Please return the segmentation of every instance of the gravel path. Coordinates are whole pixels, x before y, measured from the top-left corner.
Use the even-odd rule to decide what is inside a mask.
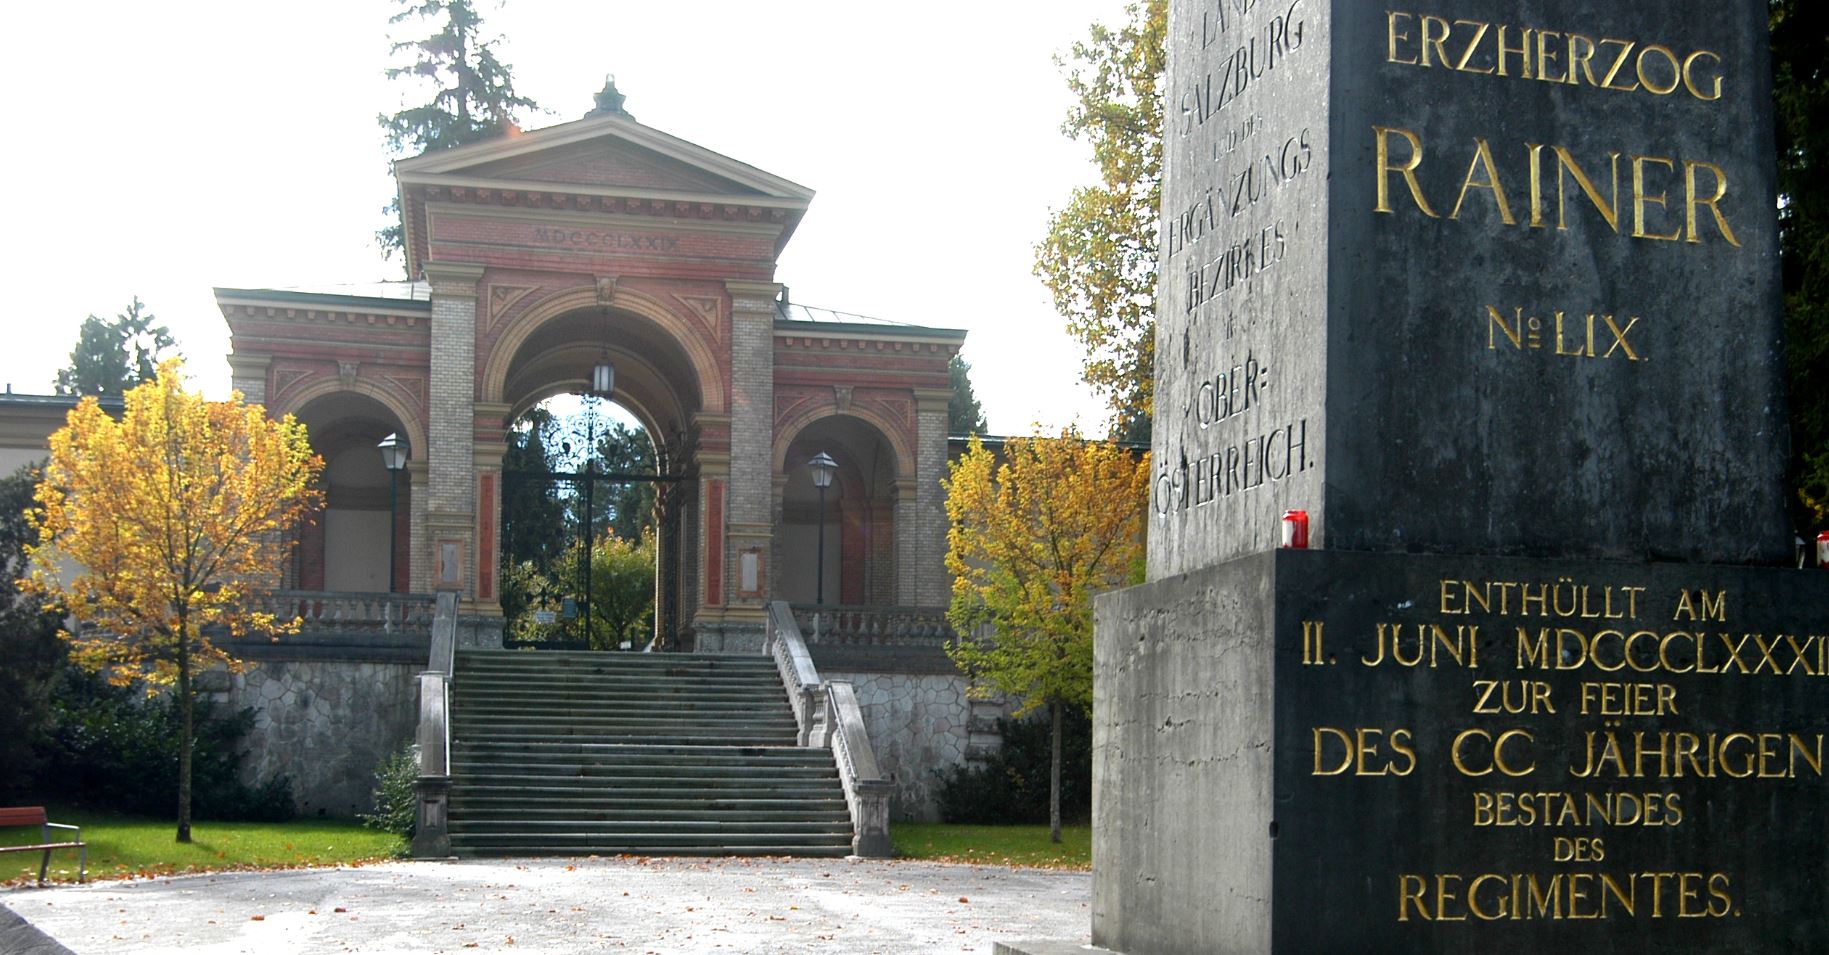
[[[219,874],[46,889],[19,889],[0,896],[0,902],[76,954],[180,952],[201,955],[370,952],[380,953],[557,952],[706,953],[987,953],[995,940],[1086,937],[1091,876],[1081,873],[906,862],[788,860],[595,858],[448,862],[395,862],[355,868]]]

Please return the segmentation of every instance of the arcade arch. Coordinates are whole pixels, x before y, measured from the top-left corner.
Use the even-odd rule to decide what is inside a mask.
[[[774,556],[776,596],[794,603],[814,603],[821,595],[826,604],[896,604],[898,576],[896,506],[907,487],[907,460],[883,427],[860,414],[830,413],[812,419],[781,444],[776,455],[779,495],[775,521]],[[823,451],[839,465],[831,487],[825,491],[821,520],[821,497],[806,463]],[[822,523],[824,532],[824,559],[818,555]]]
[[[296,589],[372,593],[409,590],[414,478],[401,474],[397,486],[384,466],[377,445],[389,433],[410,437],[415,431],[378,398],[356,390],[325,388],[302,400],[294,416],[305,425],[313,450],[326,462],[320,483],[324,493],[323,506],[303,522],[288,583]]]

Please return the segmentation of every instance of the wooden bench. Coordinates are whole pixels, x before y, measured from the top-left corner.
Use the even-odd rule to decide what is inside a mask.
[[[42,851],[42,856],[37,885],[43,886],[52,850],[74,848],[79,850],[79,883],[86,880],[86,844],[81,840],[80,827],[49,822],[44,807],[32,807],[0,807],[0,828],[10,828],[36,826],[40,828],[40,841],[36,844],[0,846],[0,853],[31,851]],[[66,830],[72,834],[69,841],[52,841],[51,829]]]

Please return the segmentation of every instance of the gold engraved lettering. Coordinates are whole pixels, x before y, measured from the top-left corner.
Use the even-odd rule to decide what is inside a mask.
[[[1418,65],[1418,59],[1400,59],[1398,52],[1398,41],[1410,39],[1409,33],[1400,33],[1398,29],[1398,21],[1400,17],[1406,20],[1414,19],[1412,14],[1388,11],[1387,15],[1388,25],[1388,44],[1387,61],[1394,64],[1411,65]]]
[[[1444,49],[1444,45],[1451,31],[1451,26],[1444,18],[1433,16],[1422,16],[1421,21],[1421,37],[1420,44],[1421,66],[1431,68],[1430,51],[1433,46],[1436,58],[1444,67],[1450,63]],[[1439,27],[1440,33],[1432,36],[1431,26]]]
[[[1670,95],[1682,84],[1682,68],[1674,51],[1667,47],[1655,44],[1647,44],[1641,50],[1637,62],[1637,75],[1639,83],[1649,92],[1655,95]],[[1647,54],[1658,53],[1668,64],[1670,72],[1669,82],[1667,86],[1660,87],[1654,84],[1651,77],[1647,76],[1646,65]]]
[[[1661,241],[1676,241],[1684,235],[1680,226],[1675,232],[1666,234],[1647,231],[1646,216],[1646,205],[1654,204],[1661,208],[1667,206],[1667,194],[1662,192],[1652,195],[1647,192],[1645,168],[1648,164],[1660,165],[1674,172],[1675,164],[1670,158],[1635,155],[1631,157],[1633,180],[1634,229],[1631,235],[1635,238],[1643,238]]]
[[[1373,126],[1376,138],[1377,190],[1377,213],[1395,213],[1390,203],[1388,184],[1388,173],[1395,172],[1403,175],[1415,204],[1424,214],[1432,218],[1439,218],[1424,197],[1415,173],[1423,161],[1423,145],[1421,139],[1411,131],[1377,126]],[[1389,138],[1392,133],[1400,136],[1409,144],[1410,156],[1403,166],[1391,166],[1389,152]]]
[[[1394,776],[1408,776],[1416,769],[1416,757],[1410,729],[1357,728],[1350,731],[1341,728],[1321,726],[1312,728],[1314,754],[1311,776],[1339,776],[1350,772],[1357,777]],[[1386,754],[1383,748],[1388,746],[1390,754]],[[1338,760],[1333,757],[1337,750]]]
[[[1302,661],[1304,665],[1323,665],[1326,661],[1323,647],[1324,631],[1324,623],[1320,621],[1304,620],[1302,624],[1303,643],[1302,648]]]
[[[1698,227],[1697,206],[1707,206],[1717,227],[1728,242],[1736,247],[1742,246],[1717,205],[1727,195],[1728,183],[1725,171],[1717,165],[1703,161],[1684,161],[1687,217],[1688,242],[1697,244],[1701,241]],[[1697,169],[1708,169],[1715,181],[1714,193],[1707,199],[1698,198],[1696,175]]]
[[[1473,685],[1478,697],[1472,712],[1482,715],[1516,715],[1546,713],[1553,715],[1556,711],[1551,700],[1551,685],[1543,681],[1507,680],[1476,680]]]
[[[1463,20],[1455,20],[1455,26],[1477,27],[1472,38],[1467,44],[1454,68],[1458,71],[1489,75],[1493,73],[1494,69],[1490,67],[1485,69],[1470,69],[1469,63],[1490,28],[1490,24],[1483,22]]]
[[[1515,744],[1527,748],[1533,741],[1533,736],[1524,729],[1512,729],[1501,732],[1496,737],[1484,729],[1467,729],[1454,736],[1450,749],[1451,761],[1455,768],[1465,776],[1478,777],[1489,775],[1496,770],[1503,775],[1514,778],[1528,775],[1535,770],[1535,762],[1523,762],[1524,757],[1514,752],[1509,760],[1506,755],[1508,745]],[[1478,766],[1469,762],[1469,753]]]
[[[1561,83],[1567,81],[1570,75],[1566,70],[1563,76],[1549,76],[1549,67],[1558,54],[1556,50],[1551,49],[1549,45],[1550,38],[1564,36],[1556,31],[1540,30],[1536,36],[1536,51],[1537,63],[1536,80]]]
[[[1496,170],[1489,143],[1484,138],[1475,138],[1476,147],[1461,190],[1453,211],[1448,218],[1458,221],[1462,206],[1470,189],[1479,188],[1490,190],[1503,222],[1507,225],[1517,225]],[[1483,167],[1485,171],[1483,180],[1475,180],[1476,172]]]
[[[1519,45],[1515,47],[1509,47],[1506,43],[1507,34],[1512,28],[1502,24],[1499,28],[1497,39],[1497,74],[1502,77],[1509,76],[1506,65],[1506,53],[1518,54],[1522,67],[1517,75],[1527,78],[1531,75],[1531,35],[1533,31],[1529,28],[1523,28]]]
[[[1607,38],[1602,38],[1599,43],[1603,48],[1612,43],[1620,47],[1618,55],[1600,84],[1604,88],[1613,89],[1629,92],[1638,89],[1636,80],[1632,86],[1614,86],[1614,80],[1628,60],[1637,42]]]

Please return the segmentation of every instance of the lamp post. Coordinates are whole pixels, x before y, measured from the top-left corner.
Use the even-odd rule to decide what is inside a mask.
[[[584,506],[584,590],[581,601],[584,638],[586,649],[590,649],[592,624],[591,613],[591,597],[593,581],[592,553],[594,534],[594,461],[597,449],[595,442],[596,400],[609,397],[614,387],[614,368],[606,352],[592,368],[591,386],[588,395],[593,401],[587,420],[587,441],[583,475],[585,497]]]
[[[388,553],[389,593],[397,592],[397,502],[398,476],[405,467],[410,456],[410,443],[396,433],[390,433],[379,442],[378,447],[381,453],[383,463],[390,476],[390,545]]]
[[[822,451],[809,461],[807,465],[813,483],[819,493],[819,506],[816,556],[816,604],[823,605],[823,564],[824,548],[825,492],[832,483],[837,467],[835,460],[828,454]]]

